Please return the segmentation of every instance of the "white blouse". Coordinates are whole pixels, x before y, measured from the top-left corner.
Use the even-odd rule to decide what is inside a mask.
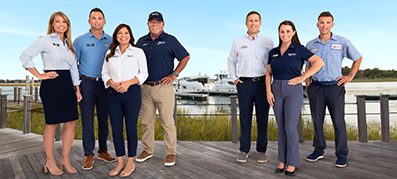
[[[111,79],[115,82],[127,81],[135,78],[135,76],[138,80],[140,85],[147,79],[148,75],[147,64],[146,57],[142,49],[130,45],[122,55],[119,46],[115,49],[115,53],[113,57],[109,58],[108,62],[104,61],[102,72],[102,77],[105,87],[108,88],[107,82]],[[110,50],[106,53],[109,54]]]

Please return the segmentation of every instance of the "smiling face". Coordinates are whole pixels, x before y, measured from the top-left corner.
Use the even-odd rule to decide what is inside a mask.
[[[162,22],[155,18],[153,18],[148,21],[148,28],[151,34],[155,35],[156,36],[160,35],[163,31],[164,26],[164,22]]]
[[[68,25],[66,21],[62,16],[58,15],[57,14],[54,18],[53,22],[51,23],[54,30],[57,35],[62,35],[62,37],[67,30],[68,28]]]
[[[102,13],[100,12],[95,11],[90,14],[90,19],[88,21],[91,26],[91,29],[96,30],[103,30],[104,25],[106,24],[106,20],[104,18]]]
[[[294,31],[291,25],[281,25],[280,28],[279,32],[279,36],[283,44],[287,44],[291,43],[292,39],[296,32],[297,31]]]
[[[317,26],[319,29],[320,35],[330,35],[331,29],[334,26],[333,19],[332,17],[325,16],[327,17],[320,17],[318,20]]]
[[[130,34],[127,28],[125,27],[124,27],[120,29],[117,34],[117,41],[118,41],[120,45],[128,45],[131,38]]]
[[[260,18],[258,14],[252,14],[248,16],[246,20],[246,25],[248,29],[248,34],[255,34],[259,33],[259,29],[261,25],[261,23]]]

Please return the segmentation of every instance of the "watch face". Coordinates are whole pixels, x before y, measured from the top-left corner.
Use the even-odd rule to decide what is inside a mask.
[[[173,74],[174,76],[178,77],[178,73],[174,71]]]

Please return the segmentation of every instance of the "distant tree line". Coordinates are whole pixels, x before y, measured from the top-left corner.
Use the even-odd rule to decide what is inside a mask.
[[[364,70],[359,70],[355,76],[354,79],[393,79],[393,78],[397,79],[397,71],[393,70],[395,69],[389,70],[382,70],[376,67],[372,69],[370,69],[368,68]],[[348,75],[351,69],[347,66],[346,66],[342,68],[342,75]]]

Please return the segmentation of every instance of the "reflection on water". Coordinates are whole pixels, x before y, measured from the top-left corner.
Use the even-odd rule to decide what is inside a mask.
[[[355,95],[373,95],[386,94],[397,95],[397,82],[351,82],[346,85],[346,92],[345,99],[346,103],[345,110],[347,115],[345,117],[347,123],[353,125],[357,125],[357,111],[356,104],[350,104],[352,103],[356,103],[356,99]],[[230,104],[230,98],[225,96],[209,96],[207,101],[201,101],[178,99],[178,104],[183,104],[178,106],[178,109],[182,109],[189,113],[194,114],[215,113],[219,112],[230,113],[230,105],[221,105],[223,106],[213,105],[214,104]],[[379,101],[366,101],[366,109],[367,113],[380,113],[380,108]],[[390,112],[397,113],[397,100],[389,100],[389,106]],[[304,98],[304,104],[302,107],[302,114],[310,114],[310,108],[308,104],[308,99]],[[371,115],[367,114],[367,122],[376,121],[380,121],[380,114]],[[397,125],[397,114],[390,114],[390,123],[393,125]],[[330,115],[326,115],[326,123],[331,123]],[[304,119],[309,120],[311,119],[310,115],[303,115]],[[273,115],[273,109],[270,109],[269,113]],[[328,114],[328,108],[327,110],[327,114]],[[204,105],[209,104],[211,105]],[[255,114],[255,108],[254,111]]]

